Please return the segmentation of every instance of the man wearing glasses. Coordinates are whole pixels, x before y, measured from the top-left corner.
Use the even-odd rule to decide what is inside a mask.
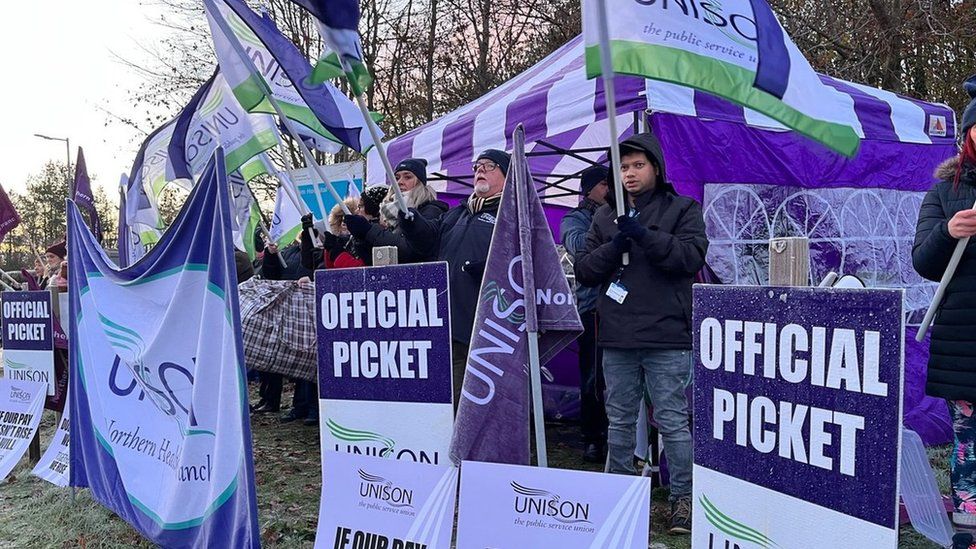
[[[427,251],[422,255],[449,263],[450,302],[453,345],[452,350],[454,402],[456,408],[460,399],[460,393],[482,278],[510,159],[506,152],[489,148],[479,155],[472,166],[474,174],[473,194],[435,220],[428,220],[415,212],[411,220],[401,219],[400,224],[409,243],[417,249]]]

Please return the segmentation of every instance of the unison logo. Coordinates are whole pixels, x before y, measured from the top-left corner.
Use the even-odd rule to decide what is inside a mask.
[[[31,398],[31,393],[27,391],[15,386],[11,386],[10,393],[10,400],[14,402],[25,403],[30,402]]]
[[[698,498],[707,520],[718,532],[709,533],[708,549],[739,549],[740,545],[735,540],[747,542],[763,549],[776,549],[781,547],[760,531],[735,520],[723,513],[703,494]]]
[[[563,523],[571,524],[580,523],[589,523],[590,504],[564,499],[558,495],[545,490],[527,487],[523,486],[512,480],[511,485],[515,493],[514,510],[520,514],[553,518]]]
[[[377,500],[393,507],[412,507],[413,491],[393,484],[392,482],[382,477],[373,475],[368,473],[362,469],[358,469],[358,473],[361,479],[360,488],[359,492],[361,497]]]
[[[326,426],[332,436],[346,444],[334,443],[334,451],[354,454],[413,461],[413,462],[439,464],[439,452],[429,453],[423,450],[418,450],[407,448],[397,448],[396,442],[391,438],[374,432],[349,428],[341,425],[330,418],[326,420]]]

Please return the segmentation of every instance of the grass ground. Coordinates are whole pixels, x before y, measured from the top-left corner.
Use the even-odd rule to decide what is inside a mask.
[[[317,519],[320,485],[318,429],[293,424],[280,424],[276,415],[255,415],[252,420],[259,517],[263,546],[277,548],[304,548],[313,546]],[[0,484],[0,548],[100,548],[151,547],[128,525],[94,501],[88,490],[78,490],[73,502],[70,489],[60,489],[29,475],[30,468],[24,459],[5,484]],[[547,429],[551,466],[560,468],[596,470],[601,468],[581,461],[575,425],[552,425]],[[652,532],[666,532],[667,492],[658,488],[653,495],[652,516]],[[689,538],[653,533],[651,547],[655,549],[690,549]],[[928,549],[937,547],[906,527],[901,530],[900,549]],[[938,449],[931,452],[943,490],[947,491],[948,481],[944,469],[946,449]],[[42,447],[46,447],[54,431],[54,415],[47,411],[42,426]]]

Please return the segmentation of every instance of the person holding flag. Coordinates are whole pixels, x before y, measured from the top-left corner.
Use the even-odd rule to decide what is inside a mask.
[[[671,533],[687,534],[691,532],[692,437],[690,432],[686,389],[691,380],[692,364],[691,307],[692,286],[695,274],[703,267],[708,246],[701,205],[692,199],[679,196],[667,181],[664,158],[659,142],[652,134],[635,135],[620,143],[621,171],[618,175],[627,194],[624,215],[618,217],[610,205],[601,206],[594,214],[585,248],[575,263],[576,278],[581,284],[599,287],[597,310],[602,323],[597,342],[603,349],[603,369],[607,389],[608,447],[610,473],[635,474],[632,458],[636,440],[636,423],[645,387],[654,408],[653,416],[662,434],[671,477]],[[629,262],[621,260],[629,252]]]
[[[392,187],[380,205],[380,219],[374,223],[361,216],[355,215],[347,216],[345,222],[348,229],[353,236],[365,242],[370,248],[378,246],[395,246],[398,251],[398,263],[409,263],[428,259],[412,247],[399,227],[399,208],[396,202],[396,196]],[[450,208],[448,204],[437,199],[437,193],[427,185],[426,160],[411,158],[399,163],[395,169],[396,183],[410,208],[415,209],[420,215],[429,220],[436,219]]]
[[[451,293],[451,332],[453,340],[452,356],[455,406],[459,403],[471,335],[483,276],[510,161],[509,153],[495,149],[487,149],[478,156],[472,167],[474,174],[474,193],[461,203],[435,220],[428,220],[416,210],[411,220],[402,215],[398,223],[410,247],[420,255],[448,262]]]

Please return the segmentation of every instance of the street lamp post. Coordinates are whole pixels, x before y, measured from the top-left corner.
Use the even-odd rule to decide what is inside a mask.
[[[71,175],[70,152],[70,142],[69,138],[64,138],[52,137],[40,134],[34,134],[34,136],[43,139],[53,141],[61,141],[65,142],[67,155],[66,158],[67,162],[66,167],[69,197],[73,195],[73,179]]]

